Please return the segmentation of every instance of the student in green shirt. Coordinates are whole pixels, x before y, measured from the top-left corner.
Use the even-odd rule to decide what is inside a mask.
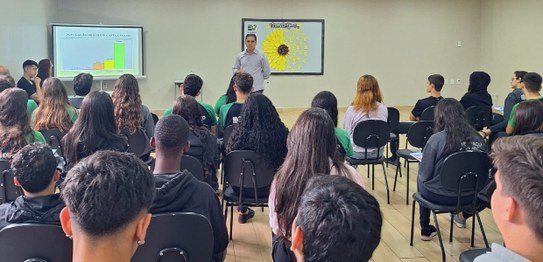
[[[14,154],[26,145],[35,142],[41,142],[45,143],[45,139],[41,133],[32,130],[29,124],[29,117],[27,111],[27,105],[28,95],[24,90],[17,88],[9,88],[0,93],[0,150],[1,154],[0,158],[10,160]]]
[[[57,78],[49,77],[44,81],[42,89],[43,95],[41,104],[32,114],[31,122],[34,130],[42,130],[57,129],[63,133],[67,133],[75,122],[79,113],[77,111],[74,107],[70,105],[64,84]]]
[[[525,75],[521,84],[522,86],[522,90],[527,100],[539,100],[543,102],[543,97],[541,97],[540,93],[542,86],[541,87],[542,81],[542,76],[534,72],[530,72]],[[515,128],[515,113],[519,104],[515,104],[512,108],[508,124],[506,129],[506,133],[510,136]]]
[[[219,97],[214,107],[216,115],[219,116],[220,110],[221,107],[226,104],[232,103],[236,101],[236,95],[233,87],[234,85],[234,77],[235,77],[237,73],[232,76],[228,88],[225,94]]]
[[[338,119],[337,99],[334,94],[328,91],[322,91],[317,94],[314,98],[311,104],[311,107],[317,107],[326,110],[331,117],[334,122],[336,138],[340,146],[339,150],[344,159],[345,156],[352,157],[353,153],[352,147],[349,136],[346,130],[337,127]]]

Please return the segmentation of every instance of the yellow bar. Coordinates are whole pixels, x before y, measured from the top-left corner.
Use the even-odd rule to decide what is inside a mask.
[[[114,69],[114,60],[104,60],[104,69]]]

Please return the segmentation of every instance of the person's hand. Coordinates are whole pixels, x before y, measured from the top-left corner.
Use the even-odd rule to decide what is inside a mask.
[[[40,78],[37,76],[32,79],[33,81],[36,85],[40,85],[41,81],[41,78]]]
[[[482,132],[487,138],[490,134],[491,135],[492,132],[491,131],[488,127],[484,127],[482,131]]]

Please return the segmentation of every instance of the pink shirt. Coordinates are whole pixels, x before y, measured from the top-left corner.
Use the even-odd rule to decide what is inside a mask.
[[[275,197],[276,193],[275,184],[275,179],[272,183],[271,187],[268,201],[269,209],[269,222],[272,229],[273,233],[277,235],[279,228],[277,217],[277,213],[275,211]],[[364,182],[362,178],[356,169],[349,165],[343,164],[347,168],[347,173],[342,175],[352,180],[358,184],[364,189]],[[338,170],[333,166],[330,173],[332,175],[339,175]],[[332,161],[330,159],[330,165],[332,165]]]
[[[388,111],[387,107],[383,104],[378,102],[378,106],[377,111],[373,111],[366,113],[359,111],[354,110],[353,106],[349,106],[346,111],[344,115],[344,120],[343,125],[344,129],[348,132],[351,142],[354,152],[364,153],[365,149],[354,144],[353,139],[353,133],[355,128],[358,123],[369,120],[374,120],[387,121],[388,115]],[[377,148],[368,148],[369,153]]]

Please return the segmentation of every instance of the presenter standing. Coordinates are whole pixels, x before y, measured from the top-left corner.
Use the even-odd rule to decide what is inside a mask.
[[[264,80],[268,79],[270,75],[271,71],[267,58],[264,54],[260,53],[256,48],[257,38],[255,34],[247,34],[245,37],[245,44],[246,48],[244,51],[237,55],[233,69],[233,73],[242,72],[249,73],[253,78],[253,92],[256,93],[256,92],[263,93],[264,89]]]

